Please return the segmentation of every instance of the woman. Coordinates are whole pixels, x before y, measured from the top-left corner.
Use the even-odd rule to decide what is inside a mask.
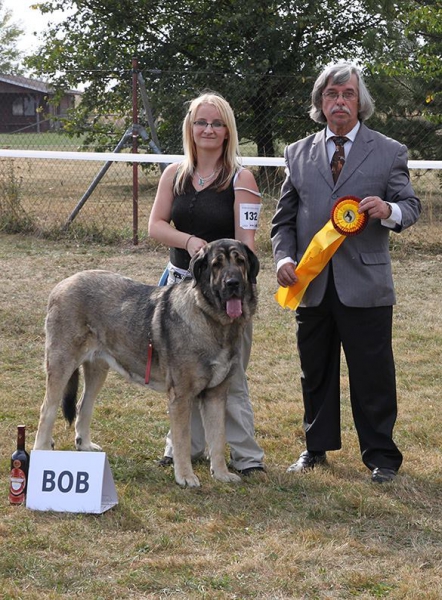
[[[149,221],[149,236],[170,247],[170,261],[168,265],[168,283],[176,283],[191,276],[188,270],[190,260],[206,243],[223,238],[236,238],[249,246],[255,252],[255,236],[260,206],[260,195],[253,174],[240,166],[238,158],[238,138],[233,111],[227,101],[215,93],[205,93],[192,101],[183,123],[183,142],[185,158],[183,162],[169,165],[162,174]],[[240,363],[231,381],[226,410],[226,436],[230,449],[231,461],[230,466],[243,475],[265,470],[263,462],[264,454],[254,438],[253,410],[250,401],[245,370],[249,360],[251,345],[251,324],[243,335]],[[192,459],[203,456],[205,449],[204,431],[198,408],[194,407],[192,414]],[[161,465],[173,464],[173,446],[169,431]]]

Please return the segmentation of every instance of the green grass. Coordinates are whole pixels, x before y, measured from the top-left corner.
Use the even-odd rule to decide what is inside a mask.
[[[60,131],[51,131],[42,133],[16,133],[14,134],[0,133],[0,148],[19,149],[54,150],[68,150],[73,151],[81,149],[82,139],[77,137],[72,138]]]
[[[5,600],[124,599],[340,599],[439,600],[442,596],[442,510],[440,501],[442,484],[442,436],[439,415],[441,380],[442,309],[439,295],[442,284],[441,253],[426,230],[417,228],[401,235],[393,248],[393,263],[398,295],[394,331],[400,413],[394,437],[404,454],[404,465],[394,485],[377,486],[370,483],[368,470],[363,466],[352,421],[345,368],[342,375],[342,451],[330,453],[329,467],[301,476],[287,475],[286,468],[304,447],[299,366],[296,353],[294,314],[276,305],[274,269],[263,226],[259,243],[262,268],[259,278],[260,297],[249,376],[258,440],[265,450],[269,476],[227,485],[212,480],[205,464],[195,465],[203,487],[199,489],[180,489],[174,482],[172,470],[159,468],[155,462],[161,455],[168,426],[166,397],[131,385],[112,373],[96,405],[92,425],[93,439],[106,450],[117,489],[120,504],[102,515],[50,514],[9,506],[7,499],[9,459],[14,447],[17,423],[27,424],[28,448],[32,447],[44,393],[43,352],[43,324],[48,293],[58,280],[85,268],[107,268],[155,284],[168,258],[163,248],[91,245],[73,241],[51,241],[0,233],[0,490],[0,597]],[[73,450],[75,440],[59,414],[54,433],[57,449]]]

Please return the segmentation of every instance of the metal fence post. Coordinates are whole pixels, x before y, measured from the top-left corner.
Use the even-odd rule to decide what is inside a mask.
[[[133,122],[132,145],[132,153],[137,155],[138,149],[138,104],[137,99],[138,65],[138,59],[134,56],[132,59],[132,116]],[[139,196],[138,191],[138,164],[135,160],[133,164],[133,225],[133,244],[138,246],[138,202]]]

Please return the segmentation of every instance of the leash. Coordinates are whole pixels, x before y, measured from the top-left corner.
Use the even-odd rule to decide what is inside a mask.
[[[147,359],[147,361],[145,375],[145,384],[148,385],[150,380],[150,376],[152,360],[152,353],[153,349],[152,344],[150,341],[148,344]]]

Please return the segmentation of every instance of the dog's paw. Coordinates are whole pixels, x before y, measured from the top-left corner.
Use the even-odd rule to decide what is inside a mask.
[[[77,436],[75,442],[75,446],[78,451],[83,451],[88,452],[97,451],[101,452],[102,448],[98,445],[89,440],[90,441],[84,441],[81,437]]]
[[[222,471],[214,472],[211,473],[213,478],[219,481],[226,483],[237,483],[241,481],[242,480],[240,476],[227,470],[226,471]]]
[[[193,472],[186,475],[184,475],[178,474],[175,470],[175,479],[176,483],[182,487],[190,487],[194,488],[196,487],[200,487],[200,483],[198,478]]]

